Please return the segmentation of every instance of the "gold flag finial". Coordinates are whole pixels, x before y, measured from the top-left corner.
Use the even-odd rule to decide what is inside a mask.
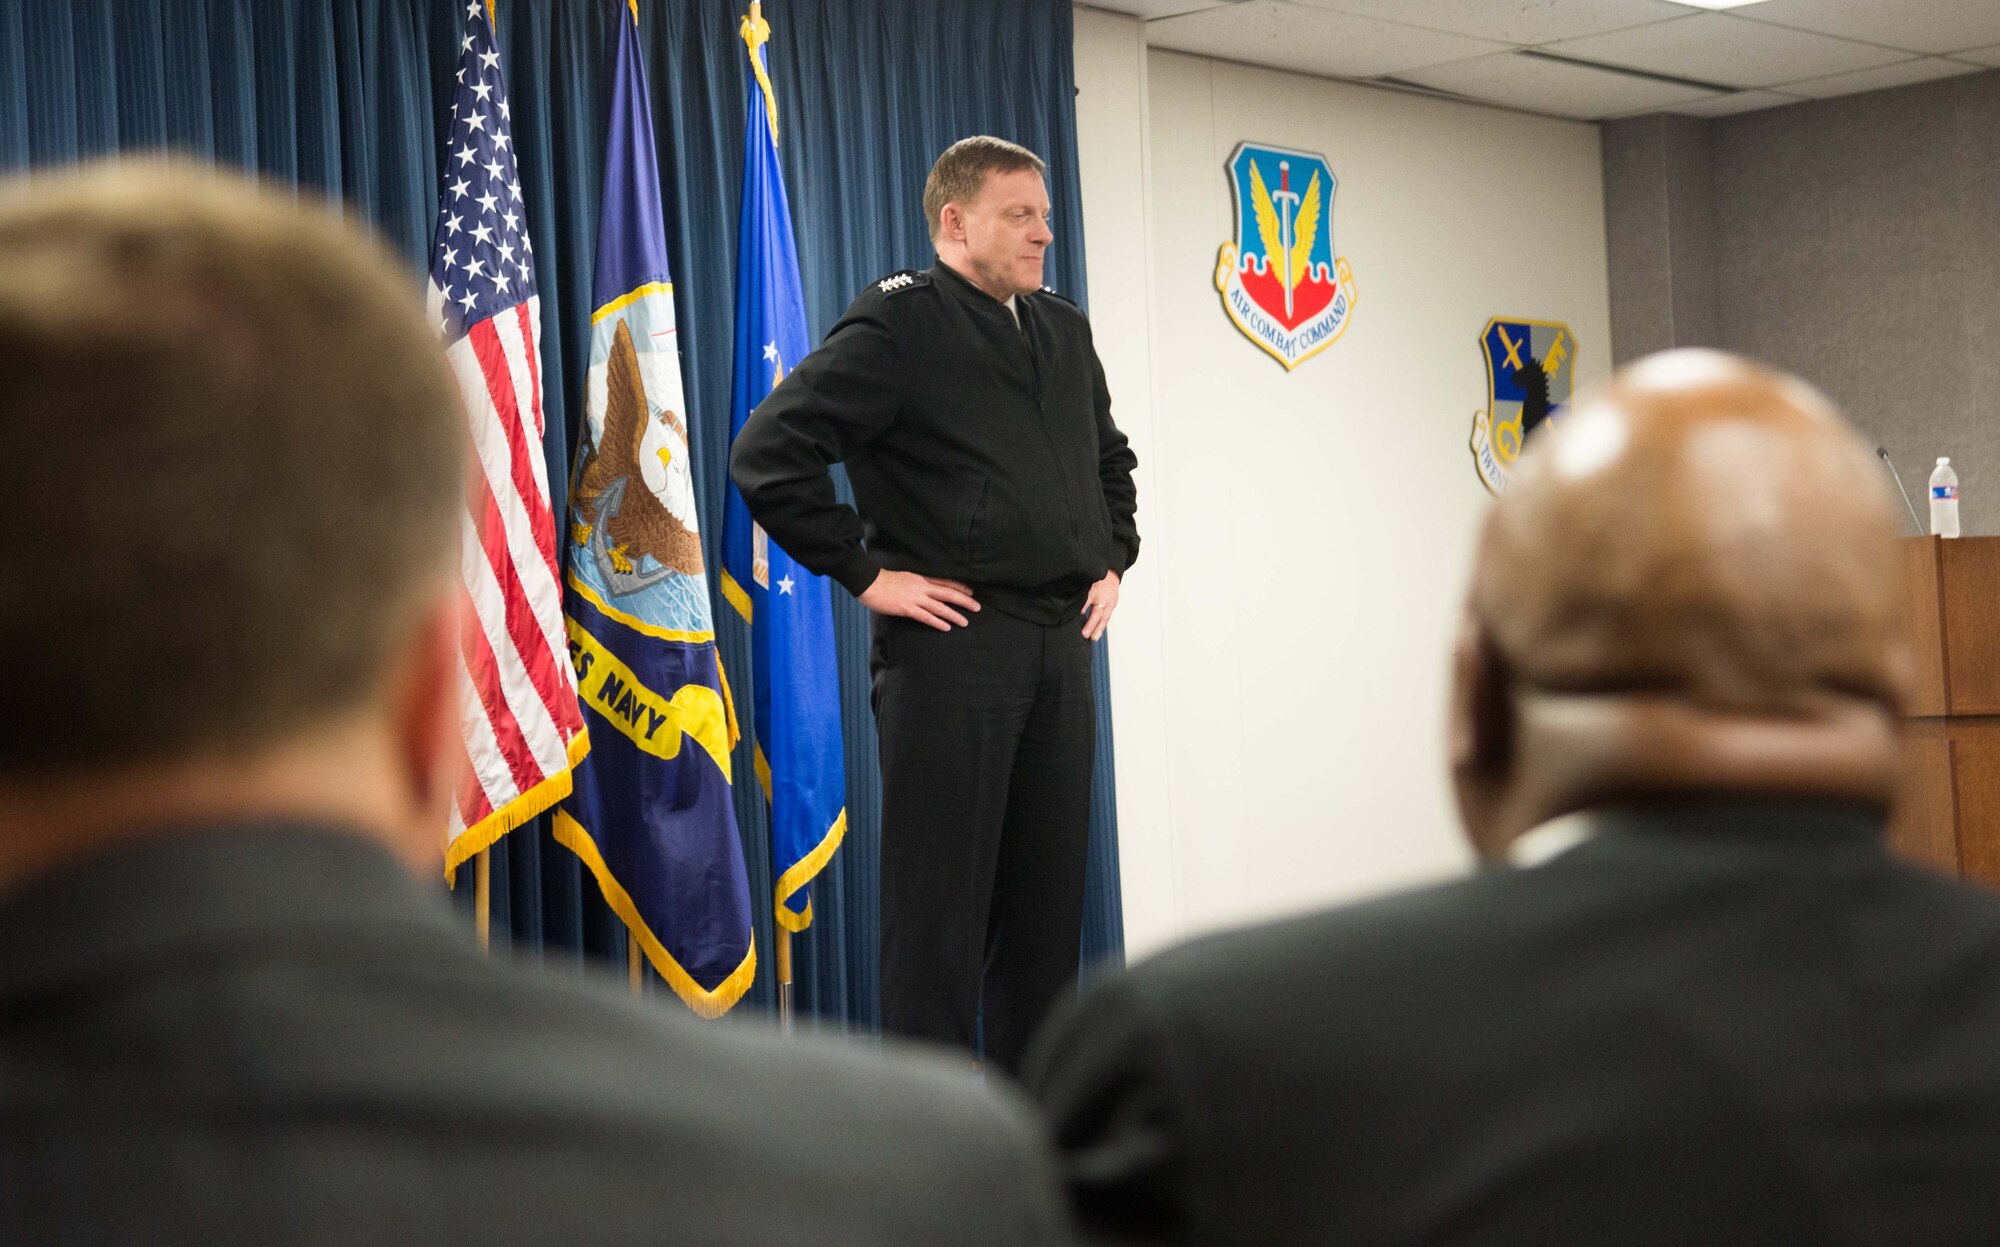
[[[765,98],[768,121],[773,143],[777,141],[779,129],[775,92],[763,59],[759,54],[762,48],[770,40],[770,27],[762,18],[760,0],[752,0],[749,13],[741,22],[740,33],[746,45],[753,73]]]

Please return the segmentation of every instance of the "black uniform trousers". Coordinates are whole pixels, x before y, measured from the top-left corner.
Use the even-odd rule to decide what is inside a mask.
[[[885,1032],[973,1048],[982,1005],[986,1062],[1015,1072],[1032,1033],[1052,1005],[1075,983],[1079,962],[1094,746],[1095,704],[1089,648],[1079,616],[1043,627],[988,606],[946,634],[909,619],[875,615],[871,666],[883,785],[881,868],[881,1020]]]

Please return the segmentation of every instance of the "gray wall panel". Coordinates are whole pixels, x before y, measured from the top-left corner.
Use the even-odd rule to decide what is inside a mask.
[[[1602,132],[1608,270],[1614,360],[1618,362],[1673,345],[1672,262],[1669,250],[1664,115],[1605,123]]]
[[[1985,74],[1957,83],[1955,148],[1951,158],[1959,171],[1957,211],[1966,245],[1959,258],[1964,353],[1959,365],[1964,374],[1967,430],[1980,430],[1985,439],[2000,439],[2000,74]],[[1987,450],[1984,459],[1969,465],[1980,470],[1981,489],[1961,510],[1980,519],[1979,533],[2000,532],[2000,454]]]
[[[1657,114],[1604,125],[1602,136],[1614,360],[1620,362],[1669,347],[1712,344],[1716,337],[1714,274],[1715,239],[1711,179],[1712,158],[1707,123],[1693,118]]]
[[[1699,119],[1675,116],[1665,118],[1663,133],[1668,239],[1672,268],[1671,301],[1675,342],[1679,345],[1711,345],[1717,342],[1715,244],[1710,127]]]
[[[1967,533],[2000,532],[2000,263],[2000,72],[1983,74],[1719,119],[1640,118],[1604,126],[1613,321],[1620,360],[1663,346],[1714,343],[1799,373],[1823,388],[1874,441],[1886,445],[1918,494],[1937,454],[1951,454],[1965,495],[1961,516]],[[1648,200],[1661,206],[1651,217],[1633,207]]]

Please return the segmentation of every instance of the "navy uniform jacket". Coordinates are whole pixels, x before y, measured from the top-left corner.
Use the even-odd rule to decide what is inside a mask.
[[[1827,803],[1711,800],[1601,810],[1593,837],[1539,867],[1489,870],[1465,881],[1196,942],[1111,978],[1040,1039],[1025,1073],[1054,1116],[1073,1194],[1088,1228],[1118,1242],[1367,1247],[1982,1247],[2000,1240],[2000,895],[1896,863],[1883,852],[1876,816]]]
[[[483,956],[440,897],[361,838],[304,828],[252,827],[171,836],[112,850],[0,897],[0,1242],[11,1244],[518,1245],[824,1247],[834,1244],[1035,1246],[1067,1241],[1052,1170],[1038,1128],[1007,1089],[977,1086],[960,1061],[885,1057],[859,1045],[779,1036],[766,1017],[711,1023],[632,999],[619,984]]]
[[[902,272],[866,288],[816,351],[800,363],[753,413],[735,443],[730,469],[752,515],[778,544],[812,572],[830,576],[858,596],[884,568],[964,581],[987,603],[1035,623],[1050,624],[1075,614],[1088,587],[1111,570],[1123,573],[1137,557],[1135,457],[1111,418],[1109,396],[1087,321],[1075,305],[1047,291],[1018,297],[1019,326],[1008,308],[941,263],[926,272]],[[828,466],[845,462],[859,513],[838,502]]]

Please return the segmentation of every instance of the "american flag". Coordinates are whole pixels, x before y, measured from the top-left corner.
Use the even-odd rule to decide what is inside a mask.
[[[539,347],[539,301],[510,128],[511,120],[497,46],[484,0],[467,3],[428,294],[464,397],[475,464],[462,523],[461,565],[463,597],[461,728],[468,765],[451,817],[446,873],[569,793],[571,768],[588,747],[565,640],[555,525],[542,446],[544,433]]]

